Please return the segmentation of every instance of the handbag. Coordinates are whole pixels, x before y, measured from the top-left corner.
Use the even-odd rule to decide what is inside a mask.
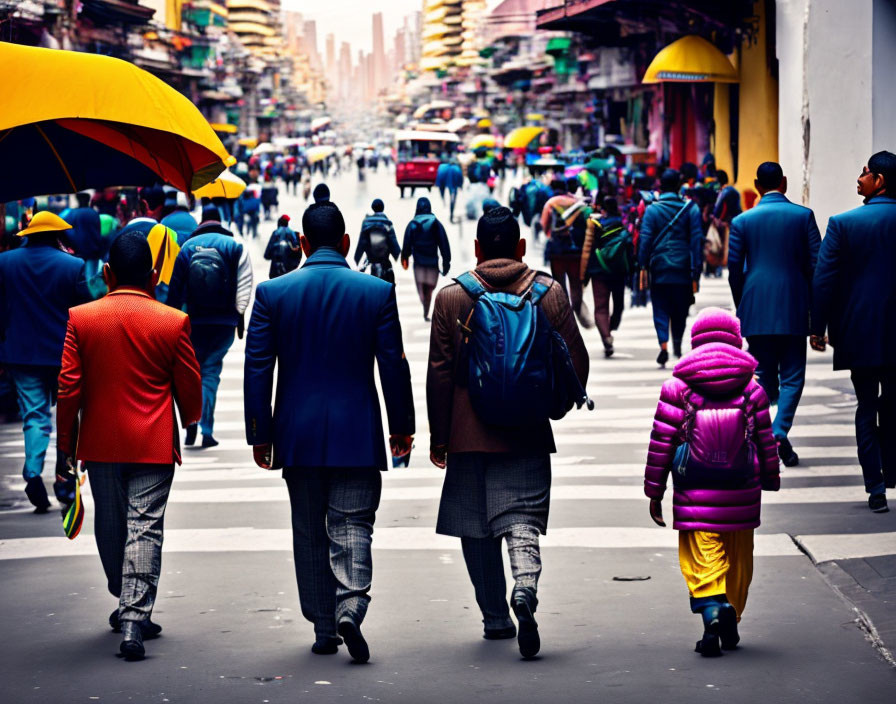
[[[72,540],[77,537],[82,527],[85,514],[81,493],[81,487],[86,480],[86,474],[80,474],[76,468],[74,474],[74,500],[63,517],[63,529],[68,539]]]

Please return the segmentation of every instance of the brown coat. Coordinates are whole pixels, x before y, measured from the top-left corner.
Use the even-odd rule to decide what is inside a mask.
[[[515,428],[501,428],[484,425],[475,414],[466,389],[456,385],[454,371],[456,355],[460,342],[457,319],[467,317],[472,306],[472,300],[457,283],[441,289],[436,299],[433,314],[427,382],[427,401],[432,447],[447,445],[449,453],[470,452],[540,454],[556,451],[549,420],[535,427]],[[561,334],[569,348],[576,372],[584,386],[589,372],[589,357],[571,310],[567,294],[558,283],[554,282],[540,304],[551,325]],[[481,264],[473,271],[488,288],[520,294],[532,285],[536,272],[521,262],[508,259],[496,259]]]

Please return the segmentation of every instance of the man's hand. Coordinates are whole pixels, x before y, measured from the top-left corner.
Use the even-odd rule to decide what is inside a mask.
[[[642,269],[639,274],[639,289],[642,291],[647,290],[648,286],[648,273],[646,269]]]
[[[810,345],[812,349],[818,352],[822,352],[826,351],[827,343],[828,342],[827,337],[820,336],[814,335],[810,335],[809,339]]]
[[[409,260],[407,259],[402,258],[401,261],[401,266],[402,266],[404,270],[408,270],[409,266]]]
[[[698,293],[699,289],[699,281],[695,280],[692,283],[692,290],[693,294],[694,294]]]
[[[272,444],[253,445],[253,457],[257,466],[264,469],[272,469]]]
[[[396,458],[403,457],[407,455],[411,452],[413,439],[413,435],[390,435],[389,442],[392,456]]]
[[[443,445],[436,445],[431,448],[430,459],[435,466],[441,469],[445,469],[447,462],[447,446]]]
[[[656,499],[650,499],[649,510],[650,516],[654,523],[661,527],[665,527],[666,524],[663,518],[662,507],[661,501]]]

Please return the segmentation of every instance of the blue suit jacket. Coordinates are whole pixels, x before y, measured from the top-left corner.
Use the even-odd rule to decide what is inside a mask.
[[[52,246],[31,244],[0,254],[0,362],[8,364],[35,365],[60,367],[70,307],[86,302],[91,299],[83,276],[84,261]]]
[[[820,245],[820,235],[813,212],[808,208],[792,203],[782,193],[772,192],[762,197],[756,206],[733,219],[729,234],[729,282],[744,335],[808,335],[811,282]]]
[[[849,369],[872,367],[896,367],[896,199],[884,196],[871,198],[865,205],[830,218],[814,275],[811,326],[812,334],[823,335],[828,327],[830,340],[834,350],[834,369]]]
[[[386,404],[390,434],[409,435],[414,433],[414,411],[409,366],[404,355],[394,286],[386,282],[350,269],[344,257],[333,249],[323,248],[315,252],[300,269],[258,285],[247,337],[244,382],[245,420],[249,445],[273,443],[275,466],[300,467],[370,467],[386,470],[387,462],[379,400],[373,372],[376,359]],[[271,407],[275,363],[277,368],[277,386],[273,413]]]

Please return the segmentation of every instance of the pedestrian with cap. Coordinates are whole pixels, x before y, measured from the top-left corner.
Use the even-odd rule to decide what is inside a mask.
[[[59,238],[72,227],[70,223],[47,210],[34,215],[28,227],[17,233],[25,245],[0,254],[0,363],[14,382],[19,409],[23,422],[25,458],[23,470],[26,495],[37,513],[46,513],[50,504],[41,476],[53,426],[52,407],[56,400],[58,378],[69,308],[92,299],[87,287],[84,261],[62,250]]]

